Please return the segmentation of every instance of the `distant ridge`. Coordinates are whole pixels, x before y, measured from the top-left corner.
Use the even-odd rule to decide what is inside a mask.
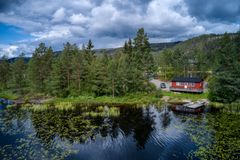
[[[176,42],[172,42],[158,43],[151,43],[150,45],[153,52],[158,52],[162,50],[167,48],[171,48],[175,46],[180,43],[182,42],[180,41]],[[97,49],[95,50],[96,54],[100,54],[105,52],[105,53],[109,54],[113,54],[118,52],[123,48],[121,47],[119,48],[113,48],[101,49]]]
[[[180,43],[181,43],[179,40],[178,42],[174,42],[158,43],[151,43],[150,45],[153,52],[158,52],[162,50],[167,48],[171,48],[175,46]],[[104,53],[109,54],[113,54],[117,53],[121,51],[122,47],[118,48],[110,48],[96,49],[94,50],[96,54],[100,54]],[[18,59],[18,57],[13,57],[15,58],[11,58],[8,60],[10,64],[11,63],[12,63]],[[27,62],[32,58],[28,57],[26,57],[24,58],[26,62]],[[57,55],[61,53],[61,51],[56,51],[53,53]]]

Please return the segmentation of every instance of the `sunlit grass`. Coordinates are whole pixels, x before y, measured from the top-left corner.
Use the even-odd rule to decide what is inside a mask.
[[[83,115],[93,117],[118,117],[120,115],[120,111],[118,107],[111,107],[109,108],[107,107],[100,106],[96,108],[96,111],[84,112]]]
[[[15,94],[10,91],[0,91],[0,98],[11,99],[9,100],[14,100],[19,98],[19,95]]]
[[[202,99],[208,99],[208,92],[200,94],[189,93],[173,92],[168,92],[164,91],[162,92],[163,96],[167,96],[171,98],[170,99],[173,101],[180,101],[186,99],[193,100],[191,101],[196,101]]]
[[[153,93],[154,94],[142,93],[136,93],[134,94],[129,94],[125,96],[118,97],[104,96],[99,97],[87,96],[72,97],[64,98],[58,98],[52,99],[43,104],[39,105],[24,105],[23,108],[29,108],[35,111],[40,111],[53,108],[61,110],[72,110],[77,108],[78,107],[82,107],[80,108],[92,106],[98,107],[98,111],[102,113],[101,109],[104,110],[103,108],[97,106],[142,106],[146,104],[158,104],[162,102],[160,98]],[[117,117],[118,113],[115,110],[111,109],[108,111],[110,115],[116,115]],[[95,113],[90,113],[91,115],[96,116]]]
[[[49,103],[59,104],[60,103],[67,102],[83,104],[87,105],[96,104],[117,105],[130,105],[139,104],[154,103],[160,101],[160,98],[156,97],[155,94],[141,93],[137,93],[133,94],[129,94],[125,96],[116,97],[106,96],[97,97],[89,96],[70,97],[66,98],[57,98],[53,100],[50,102]]]

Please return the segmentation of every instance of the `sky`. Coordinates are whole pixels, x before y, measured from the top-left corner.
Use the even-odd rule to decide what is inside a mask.
[[[240,30],[240,0],[0,0],[0,56],[16,57],[23,52],[29,57],[41,41],[48,46],[52,46],[54,50],[61,50],[65,42],[75,43],[80,47],[91,38],[96,48],[110,48],[122,46],[126,39],[133,38],[139,28],[145,28],[152,43],[177,41],[184,40],[203,34],[233,32]]]

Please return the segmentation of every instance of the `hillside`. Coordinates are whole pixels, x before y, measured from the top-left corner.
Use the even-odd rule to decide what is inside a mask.
[[[179,40],[178,42],[174,42],[158,43],[151,43],[150,45],[153,53],[154,52],[159,52],[163,50],[164,49],[171,48],[175,46],[180,43],[181,43]],[[121,48],[110,48],[96,49],[94,50],[96,54],[100,54],[104,53],[109,54],[114,54],[119,52],[123,48],[119,47]],[[15,58],[11,58],[10,57],[9,62],[12,63],[18,59],[18,57],[13,57]],[[61,53],[61,51],[55,51],[54,54],[57,55]],[[25,60],[27,62],[31,59],[28,57],[26,57]]]
[[[206,35],[203,35],[196,37],[190,39],[182,42],[170,48],[161,51],[155,54],[155,61],[160,68],[159,73],[160,78],[162,75],[166,79],[171,79],[174,75],[183,76],[199,76],[205,78],[214,71],[219,64],[219,62],[217,58],[219,54],[218,55],[219,50],[218,50],[222,43],[222,39],[224,36],[224,34],[210,34]],[[236,33],[230,33],[226,35],[229,37],[229,41],[234,43],[237,35]]]
[[[174,46],[170,48],[174,50],[177,49],[184,50],[185,53],[189,52],[193,52],[197,50],[200,50],[204,52],[207,52],[214,49],[219,46],[217,44],[221,38],[222,38],[224,34],[204,34],[206,35],[202,35],[195,37],[192,38],[177,44]],[[234,40],[234,36],[235,38],[237,34],[235,33],[229,33],[229,34],[232,40],[233,38]]]
[[[173,42],[157,43],[151,43],[150,45],[153,53],[154,52],[158,52],[163,50],[164,49],[171,48],[175,46],[180,43],[182,42],[179,41],[177,42]],[[121,48],[113,48],[101,49],[97,49],[95,50],[96,54],[106,53],[109,54],[113,54],[118,52],[123,48],[119,47]]]

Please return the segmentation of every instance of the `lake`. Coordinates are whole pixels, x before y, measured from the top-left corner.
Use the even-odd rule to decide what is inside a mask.
[[[240,158],[240,145],[239,114],[228,114],[215,111],[198,115],[173,113],[168,107],[164,106],[159,107],[152,105],[143,107],[109,107],[105,106],[95,107],[80,107],[73,110],[63,110],[51,109],[43,111],[34,111],[30,109],[24,109],[20,107],[0,107],[0,155],[1,159],[57,159],[106,160],[143,160],[147,159],[156,160],[176,160],[191,159],[218,158],[223,159]]]

